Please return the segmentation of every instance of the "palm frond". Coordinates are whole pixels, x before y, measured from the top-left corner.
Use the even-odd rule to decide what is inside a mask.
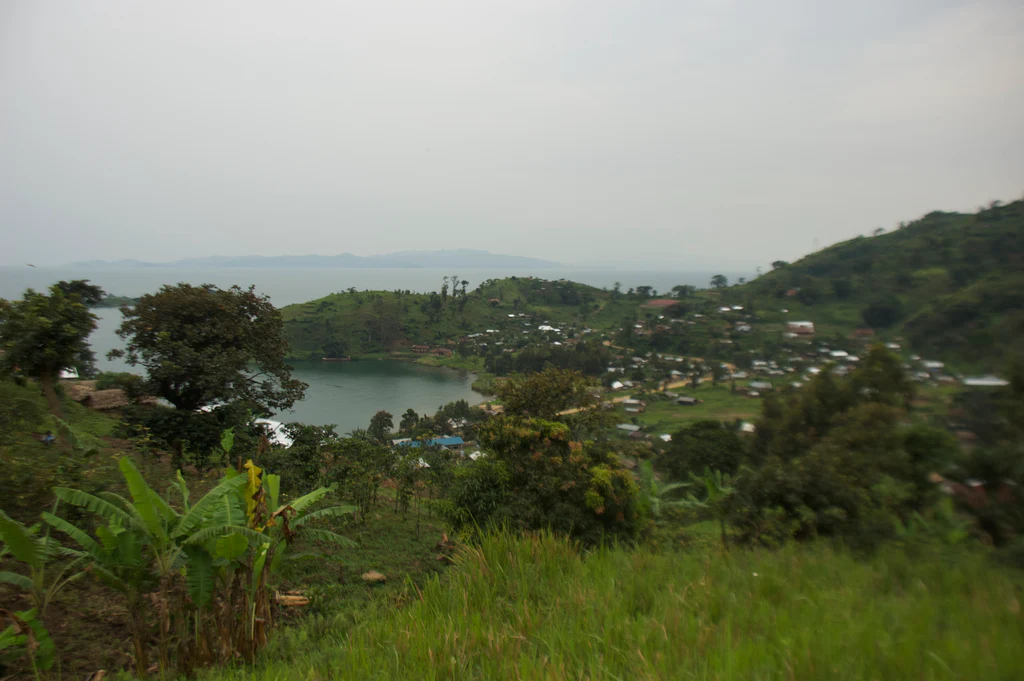
[[[200,500],[184,515],[178,521],[172,533],[172,537],[179,537],[193,533],[207,515],[224,496],[236,492],[246,484],[247,479],[244,475],[231,478],[226,478]]]
[[[88,511],[97,515],[108,521],[126,527],[144,527],[135,522],[133,517],[110,502],[89,493],[62,487],[56,487],[52,490],[60,500]]]
[[[27,528],[4,514],[0,514],[0,538],[4,542],[9,553],[18,560],[33,567],[38,567],[43,559],[38,538],[32,536]]]
[[[354,513],[358,510],[355,506],[346,505],[348,506],[338,506],[326,508],[305,514],[291,521],[291,528],[297,528],[303,526],[309,521],[339,517]]]
[[[299,536],[305,539],[327,542],[346,547],[355,547],[358,545],[351,540],[333,532],[325,530],[311,529],[304,529]]]
[[[332,490],[328,487],[321,487],[297,499],[289,504],[297,513],[302,514],[304,510],[324,497]]]
[[[146,527],[152,537],[166,541],[167,533],[161,511],[158,507],[159,496],[151,489],[142,476],[128,457],[123,457],[119,462],[119,466],[126,481],[134,504]]]
[[[104,550],[102,546],[86,533],[82,530],[69,522],[48,512],[42,512],[42,519],[55,529],[67,535],[75,541],[90,554],[94,556],[100,555]]]
[[[33,583],[31,579],[23,575],[6,571],[0,571],[0,583],[5,583],[10,584],[24,590],[29,591],[33,590]]]
[[[218,525],[201,529],[184,539],[182,543],[186,545],[201,545],[211,539],[225,536],[231,534],[239,534],[245,536],[251,543],[256,544],[269,543],[270,539],[265,535],[248,528],[235,525],[226,524],[224,525]]]

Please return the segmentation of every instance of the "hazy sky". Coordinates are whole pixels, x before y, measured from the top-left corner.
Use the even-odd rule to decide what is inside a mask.
[[[379,253],[406,249],[477,248],[577,263],[606,262],[694,265],[765,264],[939,209],[970,210],[991,199],[1015,200],[1024,192],[1024,1],[862,0],[601,0],[217,1],[0,0],[0,264],[57,263],[95,258],[164,260],[214,254]]]

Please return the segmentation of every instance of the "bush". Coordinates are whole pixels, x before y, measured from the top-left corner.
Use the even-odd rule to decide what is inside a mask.
[[[472,531],[475,527],[503,526],[515,530],[549,529],[593,544],[607,537],[634,539],[644,522],[639,509],[637,485],[631,474],[622,467],[616,456],[589,442],[573,441],[565,424],[537,419],[499,417],[481,427],[480,442],[492,454],[456,469],[449,496],[442,509],[457,531]]]

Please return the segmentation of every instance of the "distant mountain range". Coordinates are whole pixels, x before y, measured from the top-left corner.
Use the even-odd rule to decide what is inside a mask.
[[[72,263],[72,267],[87,268],[226,268],[236,267],[269,268],[467,268],[519,268],[542,269],[565,268],[561,263],[537,258],[499,254],[468,249],[429,251],[408,251],[372,256],[359,256],[348,253],[333,255],[234,256],[215,256],[156,263],[130,259],[111,261],[98,260]]]

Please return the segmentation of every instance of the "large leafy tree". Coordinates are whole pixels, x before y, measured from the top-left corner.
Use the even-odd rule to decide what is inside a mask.
[[[456,469],[448,501],[443,507],[457,529],[496,526],[520,530],[548,529],[575,537],[589,543],[595,543],[610,536],[627,539],[634,537],[642,522],[637,486],[631,473],[623,468],[616,455],[592,443],[575,440],[566,424],[534,418],[503,416],[491,420],[480,429],[479,442],[489,455]]]
[[[286,410],[304,395],[306,385],[291,377],[291,369],[284,360],[288,348],[279,312],[266,297],[236,286],[226,290],[207,284],[200,286],[178,284],[144,296],[133,306],[122,307],[124,320],[117,333],[126,342],[126,349],[111,351],[110,357],[124,356],[131,365],[141,365],[146,369],[151,390],[181,410],[193,411],[211,404],[241,400],[251,403],[264,410]]]
[[[59,285],[50,286],[49,295],[28,289],[21,300],[9,301],[0,299],[0,345],[3,351],[0,364],[9,371],[16,370],[38,380],[52,413],[61,416],[61,405],[55,389],[56,381],[62,369],[82,363],[91,364],[92,355],[87,340],[96,325],[96,319],[79,293],[68,293]]]
[[[565,369],[549,368],[538,373],[514,375],[497,387],[497,394],[504,405],[505,413],[509,415],[532,417],[565,423],[577,437],[586,434],[595,434],[614,421],[614,413],[600,408],[600,397],[595,396],[594,385],[579,371]]]
[[[393,415],[384,410],[379,410],[371,419],[369,427],[367,431],[370,437],[375,441],[381,443],[386,442],[388,437],[393,429]]]
[[[734,430],[718,421],[710,420],[700,420],[673,434],[670,446],[661,458],[662,466],[677,480],[689,480],[692,475],[700,475],[706,469],[712,469],[730,475],[736,472],[745,452],[744,444]]]

